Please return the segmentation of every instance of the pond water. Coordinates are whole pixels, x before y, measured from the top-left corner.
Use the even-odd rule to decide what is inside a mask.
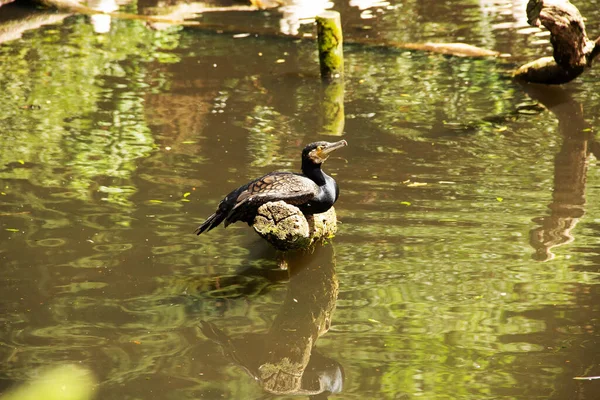
[[[143,21],[114,19],[102,30],[88,16],[52,14],[53,22],[0,45],[0,391],[31,378],[40,367],[73,363],[90,368],[97,378],[96,399],[243,399],[307,397],[355,399],[599,399],[600,381],[573,379],[600,375],[600,170],[597,165],[600,146],[595,140],[600,114],[599,71],[593,69],[569,85],[552,88],[521,86],[509,77],[513,67],[551,52],[547,34],[526,27],[523,1],[414,1],[335,1],[334,8],[342,12],[346,37],[409,42],[463,42],[512,55],[504,58],[463,58],[365,45],[347,45],[343,137],[350,144],[326,161],[325,170],[336,178],[342,191],[336,209],[340,223],[337,237],[310,254],[291,259],[289,272],[278,269],[278,255],[248,227],[240,223],[197,237],[192,232],[232,188],[273,170],[299,170],[301,147],[314,140],[339,140],[340,136],[325,135],[327,120],[314,43],[264,35],[244,35],[170,26],[153,29]],[[199,21],[256,30],[312,32],[313,27],[271,12],[222,12],[205,16]],[[600,33],[600,3],[579,4],[592,38]],[[0,9],[5,25],[31,12],[11,4]],[[123,3],[124,12],[149,12],[155,3]]]

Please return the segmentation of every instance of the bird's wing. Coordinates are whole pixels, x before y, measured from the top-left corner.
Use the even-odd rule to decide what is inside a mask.
[[[311,180],[303,176],[291,173],[275,172],[261,177],[250,183],[246,189],[239,193],[234,206],[230,212],[227,218],[226,224],[232,223],[239,220],[249,221],[249,218],[253,219],[257,208],[270,201],[277,201],[281,200],[293,205],[301,205],[313,199],[318,193],[319,186]]]
[[[264,203],[271,201],[283,200],[291,204],[301,204],[311,199],[318,194],[319,189],[316,183],[309,179],[303,176],[291,173],[276,172],[266,175],[251,182],[247,188],[239,194],[236,200],[236,207],[245,202],[249,202],[253,203],[257,202]]]

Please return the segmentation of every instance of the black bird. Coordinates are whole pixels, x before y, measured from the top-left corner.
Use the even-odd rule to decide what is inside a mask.
[[[331,152],[347,145],[345,139],[334,143],[321,141],[309,144],[302,150],[302,174],[287,172],[272,172],[254,180],[236,189],[227,195],[219,204],[215,213],[208,217],[206,221],[194,231],[198,235],[214,228],[224,221],[225,227],[237,221],[241,221],[252,224],[260,206],[268,202],[282,200],[289,204],[297,206],[305,215],[309,215],[324,212],[330,209],[338,198],[339,192],[338,186],[334,179],[322,171],[321,166]]]

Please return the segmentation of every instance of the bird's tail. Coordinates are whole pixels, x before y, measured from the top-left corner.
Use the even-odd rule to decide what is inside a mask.
[[[206,231],[209,231],[219,225],[227,216],[227,214],[219,210],[208,217],[206,221],[199,226],[194,232],[195,234],[199,235]]]

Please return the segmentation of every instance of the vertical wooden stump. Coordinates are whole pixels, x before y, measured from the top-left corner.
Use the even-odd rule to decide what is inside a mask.
[[[321,75],[324,80],[331,80],[339,78],[343,78],[344,69],[343,60],[343,40],[341,24],[341,18],[339,12],[333,11],[325,11],[317,16],[316,20],[318,35],[318,45]]]

